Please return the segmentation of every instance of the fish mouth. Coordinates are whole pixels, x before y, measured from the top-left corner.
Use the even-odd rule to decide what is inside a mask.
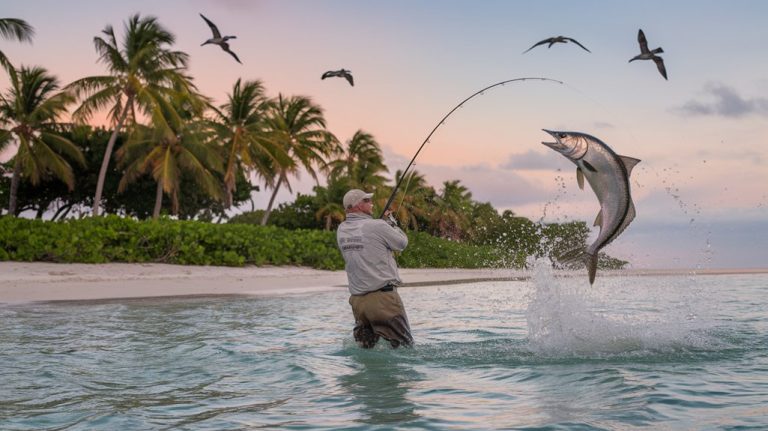
[[[566,149],[564,144],[563,144],[558,136],[558,132],[545,129],[541,129],[550,135],[555,139],[555,142],[549,142],[541,141],[542,144],[562,153]]]

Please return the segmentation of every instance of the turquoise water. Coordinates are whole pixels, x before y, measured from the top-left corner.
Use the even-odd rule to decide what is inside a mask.
[[[0,305],[0,430],[183,429],[503,429],[622,430],[631,429],[730,430],[768,429],[768,275],[601,277],[591,289],[583,278],[556,278],[540,267],[527,282],[494,282],[401,289],[417,343],[414,349],[391,350],[382,346],[367,352],[356,347],[351,338],[351,314],[344,291],[282,297],[240,297]]]

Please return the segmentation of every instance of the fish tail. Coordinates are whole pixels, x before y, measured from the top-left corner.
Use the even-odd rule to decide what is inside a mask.
[[[571,267],[584,265],[587,268],[590,285],[593,285],[596,275],[598,259],[598,255],[589,253],[584,249],[574,249],[568,251],[557,257],[556,259],[561,267]]]
[[[587,267],[589,278],[590,285],[593,285],[596,275],[597,265],[598,261],[598,257],[597,253],[592,254],[584,253],[584,261]]]
[[[573,264],[581,262],[583,256],[586,252],[586,250],[582,248],[576,248],[564,252],[556,256],[557,262],[565,266],[573,265]]]

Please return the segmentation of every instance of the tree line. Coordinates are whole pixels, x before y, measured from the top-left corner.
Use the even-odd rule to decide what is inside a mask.
[[[164,212],[182,219],[224,220],[229,209],[246,203],[254,190],[271,194],[266,208],[237,215],[232,221],[294,228],[334,229],[345,218],[341,202],[344,193],[351,188],[372,189],[378,209],[384,205],[392,189],[379,143],[370,133],[360,130],[343,143],[327,129],[322,108],[307,96],[267,95],[261,80],[237,80],[220,106],[199,92],[187,70],[189,55],[173,48],[175,37],[153,17],[136,14],[128,19],[121,39],[109,24],[92,40],[99,60],[107,68],[104,75],[84,77],[63,86],[54,74],[39,66],[16,68],[0,50],[0,62],[8,77],[9,87],[0,94],[0,151],[16,146],[15,154],[3,167],[0,191],[4,213],[13,215],[32,210],[39,219],[47,212],[54,219],[106,213],[156,219]],[[547,225],[534,223],[507,210],[500,214],[490,203],[475,202],[470,191],[457,180],[444,182],[439,190],[429,185],[422,174],[411,170],[404,179],[398,170],[393,179],[403,184],[391,207],[403,228],[461,242],[506,246],[536,254],[537,250],[583,246],[590,231],[583,222]],[[307,172],[316,182],[312,195],[298,195],[295,201],[274,208],[276,194],[283,187],[292,190],[292,182],[300,172]],[[30,43],[35,30],[21,19],[0,18],[0,38]],[[108,111],[110,128],[88,126],[96,113]],[[71,111],[71,122],[61,120]]]
[[[339,140],[327,130],[323,110],[308,97],[279,95],[269,99],[260,80],[236,81],[224,104],[217,106],[197,89],[187,72],[188,54],[172,49],[176,38],[153,17],[143,17],[137,14],[126,20],[124,36],[120,40],[110,24],[93,41],[99,60],[108,69],[105,75],[85,77],[63,86],[55,76],[40,66],[16,68],[3,53],[0,59],[10,81],[9,88],[0,95],[0,150],[15,143],[18,147],[7,170],[11,173],[7,212],[14,215],[19,213],[19,188],[23,180],[36,187],[45,180],[54,179],[64,183],[70,192],[75,191],[75,171],[87,166],[85,150],[70,138],[98,112],[109,111],[111,133],[102,154],[90,205],[94,217],[110,206],[104,203],[104,189],[110,168],[119,170],[118,193],[147,176],[155,183],[153,217],[160,216],[164,200],[170,201],[170,214],[179,214],[184,175],[205,195],[229,208],[237,191],[239,175],[263,180],[273,195],[264,218],[266,224],[275,196],[281,187],[290,187],[290,178],[303,169],[316,178],[325,161],[340,150]],[[21,19],[0,19],[0,36],[21,41],[31,41],[34,29]],[[72,106],[71,123],[61,122]]]

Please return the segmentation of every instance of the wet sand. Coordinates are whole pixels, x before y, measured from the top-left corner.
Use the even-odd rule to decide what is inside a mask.
[[[37,301],[68,301],[206,295],[286,295],[338,290],[346,291],[346,275],[344,271],[328,271],[299,267],[246,267],[240,268],[205,266],[190,266],[159,264],[60,264],[36,262],[0,262],[0,303],[11,303]],[[529,272],[520,270],[488,269],[400,269],[404,287],[426,285],[453,284],[500,280],[524,280],[531,276]],[[697,274],[704,275],[768,273],[768,268],[758,269],[640,269],[616,271],[601,271],[599,276],[636,275],[668,275]],[[584,276],[583,271],[563,271],[556,274],[563,276]]]

